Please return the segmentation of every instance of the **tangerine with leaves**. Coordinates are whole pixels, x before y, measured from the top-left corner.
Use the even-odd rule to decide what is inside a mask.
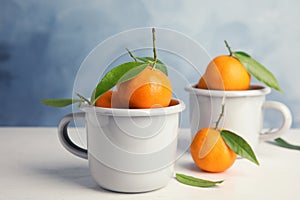
[[[90,99],[86,98],[78,93],[77,94],[77,98],[72,99],[68,98],[54,99],[46,99],[40,101],[47,105],[55,107],[64,107],[76,103],[85,103],[91,106],[97,106],[111,108],[109,107],[118,108],[142,108],[167,107],[171,102],[172,90],[172,86],[168,76],[168,71],[166,66],[162,61],[157,58],[156,49],[156,39],[155,28],[152,28],[153,44],[153,57],[138,57],[132,54],[129,49],[125,48],[129,54],[134,60],[133,62],[129,62],[123,63],[115,67],[106,73],[102,79],[99,82],[93,91]],[[118,91],[108,91],[116,86]]]
[[[128,81],[122,83],[117,86],[117,97],[122,107],[137,108],[146,108],[161,107],[165,107],[169,106],[171,100],[172,94],[172,86],[170,81],[168,77],[161,71],[153,67],[149,66],[134,78]]]
[[[233,165],[237,157],[236,153],[231,150],[224,141],[219,131],[213,128],[204,128],[199,131],[195,136],[191,144],[190,148],[190,152],[195,163],[199,168],[205,171],[212,172],[220,172],[224,171]]]
[[[191,154],[194,161],[196,165],[200,168],[205,171],[212,172],[220,172],[224,171],[230,167],[235,162],[237,155],[238,155],[251,161],[258,165],[260,165],[250,145],[240,136],[235,133],[222,128],[223,129],[219,129],[218,126],[222,117],[224,116],[225,104],[225,96],[223,96],[223,99],[221,112],[214,128],[204,128],[197,132],[191,144],[190,149]]]

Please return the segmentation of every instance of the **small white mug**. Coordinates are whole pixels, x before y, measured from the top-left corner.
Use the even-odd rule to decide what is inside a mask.
[[[60,141],[67,150],[75,155],[88,160],[91,174],[95,181],[103,188],[113,191],[131,193],[151,191],[162,187],[166,185],[173,175],[174,163],[176,159],[177,139],[179,113],[185,109],[185,105],[182,101],[178,100],[178,104],[163,108],[143,109],[129,109],[103,108],[86,105],[82,105],[80,109],[85,112],[73,113],[65,116],[60,123],[58,129]],[[82,149],[71,141],[67,130],[69,122],[77,118],[85,120],[87,136],[87,149]]]
[[[192,137],[201,129],[205,127],[214,127],[218,118],[221,113],[223,97],[225,98],[224,115],[219,124],[219,128],[223,128],[234,132],[242,137],[255,149],[260,141],[264,141],[274,139],[281,136],[285,132],[290,129],[292,122],[292,118],[291,113],[287,106],[279,102],[273,101],[266,101],[264,97],[272,91],[269,87],[254,85],[250,86],[249,90],[236,91],[209,90],[196,88],[195,85],[189,85],[184,88],[189,92],[190,110],[190,122]],[[265,108],[278,110],[283,115],[283,121],[281,126],[278,130],[266,132],[262,134],[263,124],[263,111]]]

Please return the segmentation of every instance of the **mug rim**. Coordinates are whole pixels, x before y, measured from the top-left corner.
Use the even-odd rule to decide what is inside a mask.
[[[139,117],[148,116],[155,116],[168,115],[178,113],[183,111],[186,107],[185,103],[181,100],[179,99],[171,98],[178,101],[179,102],[178,104],[166,107],[159,108],[141,109],[111,108],[98,107],[86,104],[87,103],[82,104],[80,108],[83,111],[87,113],[91,112],[95,112],[97,114],[112,116],[119,116],[130,117],[134,116]]]
[[[235,97],[262,96],[270,93],[271,91],[270,87],[265,86],[261,85],[250,85],[250,88],[247,90],[226,90],[228,91],[222,90],[215,90],[196,88],[196,85],[198,84],[190,84],[186,86],[185,85],[185,90],[196,95],[208,96],[215,97],[223,97],[224,95],[227,97]]]

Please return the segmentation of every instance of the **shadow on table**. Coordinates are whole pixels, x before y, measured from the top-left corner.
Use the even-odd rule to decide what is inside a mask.
[[[57,181],[64,182],[68,184],[78,185],[87,188],[100,192],[110,192],[100,187],[93,179],[90,174],[89,169],[87,165],[80,165],[76,164],[78,165],[59,165],[55,166],[37,165],[32,165],[27,167],[36,174],[48,179],[56,179]]]
[[[180,162],[176,163],[176,166],[183,169],[190,171],[197,172],[202,171],[192,162]]]

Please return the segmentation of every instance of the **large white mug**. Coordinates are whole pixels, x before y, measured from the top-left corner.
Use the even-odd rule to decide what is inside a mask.
[[[109,190],[120,192],[126,192],[130,193],[151,191],[165,186],[173,175],[174,163],[176,159],[177,138],[179,113],[184,110],[185,106],[183,102],[179,100],[177,104],[163,108],[141,109],[129,109],[103,108],[86,105],[81,106],[83,112],[67,114],[61,121],[58,130],[60,140],[64,147],[73,154],[82,158],[88,159],[90,172],[95,181],[102,187]],[[82,149],[71,141],[67,129],[69,122],[78,118],[85,120],[87,136],[87,149]]]
[[[224,114],[219,124],[219,128],[223,128],[234,132],[241,136],[255,148],[256,148],[259,142],[273,139],[279,137],[291,127],[292,119],[291,113],[287,106],[279,102],[273,101],[266,101],[266,95],[270,93],[271,89],[267,87],[255,85],[250,86],[249,90],[235,91],[209,90],[196,88],[195,85],[189,85],[184,88],[189,92],[190,110],[190,122],[192,137],[201,129],[205,127],[215,127],[216,122],[221,113],[223,97],[225,99]],[[266,109],[274,109],[280,112],[283,117],[283,121],[279,129],[262,133],[263,125],[263,110]]]

